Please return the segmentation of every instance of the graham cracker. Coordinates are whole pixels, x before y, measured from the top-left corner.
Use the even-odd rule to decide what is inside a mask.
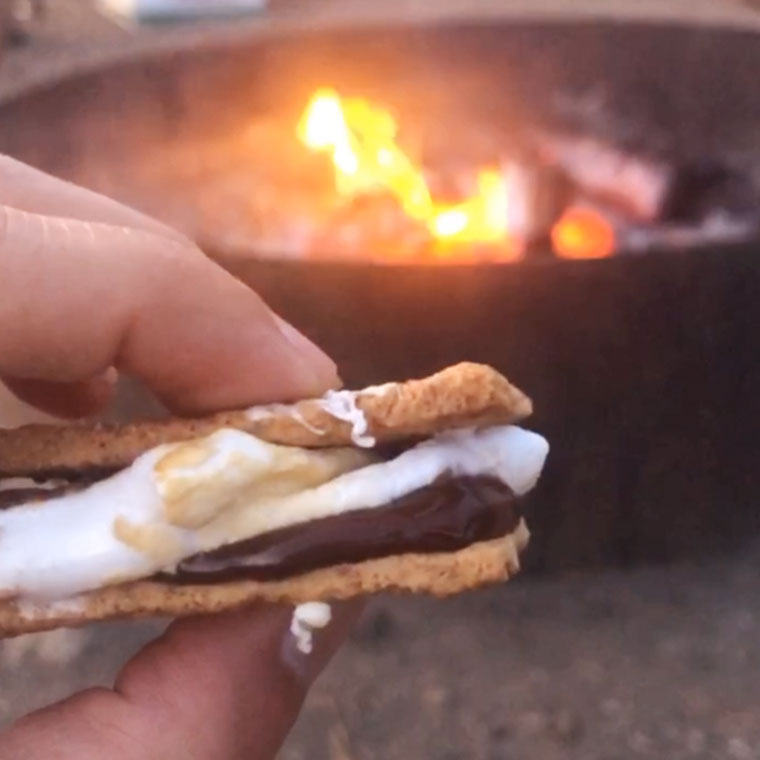
[[[310,399],[287,405],[278,404],[222,413],[198,419],[171,419],[136,422],[120,426],[86,425],[62,426],[32,425],[0,432],[0,477],[69,477],[88,473],[113,471],[126,467],[142,453],[158,445],[206,436],[221,428],[239,429],[272,443],[311,448],[352,445],[352,424],[326,411],[324,399]],[[492,367],[474,363],[461,363],[423,379],[388,384],[358,391],[344,398],[353,401],[368,423],[365,433],[381,443],[428,436],[447,429],[512,423],[529,416],[533,410],[531,400]]]
[[[104,588],[64,602],[53,602],[47,605],[13,601],[0,602],[0,636],[11,636],[63,627],[75,627],[97,621],[155,616],[179,617],[221,612],[260,602],[295,604],[311,601],[331,601],[378,593],[384,591],[422,593],[443,597],[508,579],[519,571],[519,553],[527,544],[530,535],[522,519],[514,532],[502,538],[478,543],[454,553],[412,554],[386,557],[355,564],[344,564],[314,571],[286,580],[265,582],[244,580],[207,585],[171,585],[148,581],[133,582]]]

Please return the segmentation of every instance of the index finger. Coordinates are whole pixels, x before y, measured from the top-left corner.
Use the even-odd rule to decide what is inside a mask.
[[[0,377],[72,382],[93,378],[112,365],[144,380],[168,406],[189,411],[203,411],[276,399],[283,400],[318,394],[338,382],[334,364],[311,342],[272,313],[255,293],[205,256],[187,240],[167,238],[152,231],[43,215],[0,206],[0,348]]]
[[[88,222],[99,222],[117,226],[123,226],[149,231],[168,238],[184,240],[184,236],[166,225],[116,201],[100,194],[45,173],[5,155],[0,155],[0,204],[33,213]]]

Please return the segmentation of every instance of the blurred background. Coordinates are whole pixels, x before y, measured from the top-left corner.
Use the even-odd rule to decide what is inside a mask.
[[[182,1],[6,0],[0,9],[0,150],[132,202],[181,226],[199,219],[196,195],[158,203],[168,183],[197,185],[207,219],[224,224],[190,229],[210,251],[333,352],[356,384],[427,371],[458,357],[500,361],[537,400],[537,426],[550,437],[556,459],[535,503],[536,544],[527,559],[529,572],[506,586],[448,600],[380,598],[373,601],[351,640],[315,688],[281,757],[287,760],[502,760],[633,760],[637,758],[760,758],[760,641],[756,426],[757,201],[754,173],[738,174],[755,160],[759,95],[756,80],[760,6],[752,0],[548,0],[517,2],[294,0]],[[445,274],[336,271],[320,282],[309,271],[260,269],[251,258],[292,257],[292,234],[239,228],[228,210],[241,178],[228,172],[237,156],[219,148],[218,134],[187,116],[187,101],[227,80],[225,67],[250,55],[252,82],[276,77],[293,86],[289,65],[311,42],[290,42],[285,53],[247,43],[350,23],[358,26],[464,24],[478,7],[481,25],[493,30],[513,21],[604,20],[606,33],[589,26],[579,38],[599,45],[598,82],[616,76],[658,101],[643,123],[647,137],[613,127],[574,93],[572,114],[585,113],[583,166],[615,163],[612,172],[551,174],[551,198],[568,177],[592,224],[557,228],[573,205],[559,207],[548,228],[514,247],[467,239],[457,255],[479,251],[476,265],[510,262],[497,293],[474,274],[447,281]],[[0,642],[0,725],[90,684],[109,684],[121,662],[164,627],[160,622],[99,625]],[[693,76],[682,111],[673,108],[665,64],[644,75],[645,50],[655,59],[670,38],[647,37],[649,27],[677,27]],[[499,48],[498,40],[452,32],[441,40],[407,34],[402,42],[422,60],[483,39]],[[476,301],[499,338],[472,345],[482,326],[473,316],[446,333],[423,313],[466,313]],[[536,70],[551,69],[552,47],[561,48],[574,35],[549,27],[527,41]],[[669,217],[656,190],[670,177],[689,177],[689,214]],[[356,252],[343,217],[311,240],[344,258]],[[352,212],[369,214],[358,247],[387,245],[386,220],[352,199]],[[39,418],[0,389],[0,425],[10,427]],[[390,236],[427,258],[441,254],[392,216]],[[114,417],[156,410],[135,388],[126,385]],[[315,304],[359,292],[349,312],[318,323]],[[601,49],[633,24],[640,30],[631,56]],[[150,142],[144,163],[104,161],[103,155]],[[490,150],[447,124],[444,147],[463,139],[475,157]],[[404,307],[396,330],[376,326],[394,298]],[[708,155],[722,180],[705,184],[693,160]],[[136,136],[122,137],[118,125],[131,111],[144,115]],[[237,111],[214,102],[208,110],[227,129]],[[650,107],[638,94],[627,103],[630,125]],[[440,280],[441,304],[424,295],[420,283]],[[268,123],[244,135],[248,145],[268,135]],[[282,202],[262,199],[262,217],[271,218]],[[308,181],[320,182],[326,167],[309,164]],[[350,337],[345,324],[351,318],[370,327]],[[721,43],[726,28],[741,36],[741,45]],[[549,302],[568,310],[543,313],[531,304]],[[441,191],[459,210],[463,191]],[[424,324],[426,332],[407,337],[410,324]],[[373,362],[360,354],[374,340]],[[674,322],[670,310],[676,301],[683,318]],[[578,329],[564,334],[572,312]],[[649,253],[653,239],[667,254]],[[658,317],[641,330],[643,314]],[[639,290],[658,295],[635,301]]]

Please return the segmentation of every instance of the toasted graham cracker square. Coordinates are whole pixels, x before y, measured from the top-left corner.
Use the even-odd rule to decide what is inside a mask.
[[[11,636],[63,627],[72,627],[109,619],[160,616],[178,617],[221,612],[260,602],[298,604],[309,601],[327,601],[344,599],[386,591],[425,593],[443,597],[508,579],[519,570],[519,553],[527,543],[529,534],[522,520],[513,533],[502,538],[476,544],[454,553],[410,554],[381,558],[355,564],[345,564],[314,571],[286,580],[265,582],[244,580],[206,585],[170,585],[149,581],[133,582],[101,589],[70,600],[45,604],[11,601],[0,602],[0,636]]]
[[[232,428],[253,434],[267,442],[304,447],[323,447],[352,445],[352,423],[329,412],[324,398],[222,413],[198,419],[172,419],[137,422],[121,426],[97,426],[77,425],[68,427],[35,425],[0,432],[0,477],[62,477],[112,471],[126,467],[144,451],[159,445],[208,435],[221,428]],[[530,399],[493,368],[473,363],[460,363],[424,379],[388,384],[355,392],[339,392],[335,400],[357,407],[368,424],[364,435],[383,443],[428,436],[447,429],[512,423],[529,416],[533,410]]]

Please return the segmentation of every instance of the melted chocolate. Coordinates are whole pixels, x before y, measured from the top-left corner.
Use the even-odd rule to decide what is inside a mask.
[[[29,487],[0,490],[0,509],[4,509],[38,501],[42,501],[77,491],[82,489],[86,486],[77,484],[66,484],[52,488],[45,488],[30,486]]]
[[[161,580],[176,583],[206,583],[243,578],[262,580],[283,579],[328,566],[408,553],[453,552],[480,541],[502,537],[514,530],[520,519],[514,494],[503,482],[492,477],[463,477],[446,479],[413,492],[382,507],[356,511],[278,530],[187,558],[178,565],[176,574],[159,576]]]

